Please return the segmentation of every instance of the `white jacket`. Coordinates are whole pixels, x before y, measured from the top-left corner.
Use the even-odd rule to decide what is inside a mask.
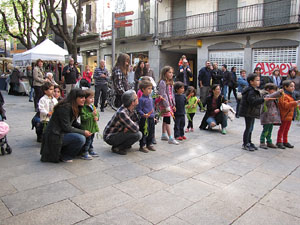
[[[38,105],[39,105],[40,116],[40,120],[43,121],[49,121],[50,119],[51,118],[47,116],[49,112],[52,112],[54,107],[58,102],[56,98],[52,97],[53,98],[50,98],[46,95],[44,95],[39,101]]]

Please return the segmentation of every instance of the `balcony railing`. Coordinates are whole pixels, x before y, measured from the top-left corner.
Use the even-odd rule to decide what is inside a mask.
[[[272,2],[252,5],[225,10],[206,13],[163,21],[159,22],[159,37],[163,38],[195,35],[222,32],[232,32],[240,30],[247,30],[253,28],[261,28],[299,23],[299,5],[298,0],[277,0]]]
[[[125,27],[116,29],[116,38],[127,38],[137,36],[148,36],[154,33],[153,20],[152,18],[140,18],[136,19],[133,19],[132,22],[132,26],[128,27]],[[102,40],[111,39],[111,36],[107,37],[101,38]],[[104,30],[111,30],[111,25],[110,27],[108,27]]]

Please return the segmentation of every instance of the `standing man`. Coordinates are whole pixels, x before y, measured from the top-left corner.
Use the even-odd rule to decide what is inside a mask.
[[[112,146],[112,152],[122,155],[126,155],[128,149],[130,149],[133,144],[138,141],[142,138],[142,134],[139,130],[138,117],[135,111],[135,108],[138,104],[138,98],[134,90],[129,90],[124,92],[121,98],[123,104],[117,111],[113,116],[106,126],[103,133],[103,138],[106,143]]]
[[[213,63],[212,78],[212,85],[217,84],[219,84],[221,88],[223,87],[222,80],[223,78],[221,70],[218,67],[218,63],[214,62],[216,63]]]
[[[223,81],[223,85],[222,94],[226,100],[226,98],[228,90],[228,86],[231,81],[231,74],[227,69],[227,65],[225,64],[223,64],[221,69],[222,71]]]
[[[145,65],[147,73],[146,75],[153,78],[154,82],[155,80],[155,78],[153,70],[150,68],[150,64],[149,63],[145,63]]]
[[[210,84],[212,76],[211,75],[211,65],[210,61],[206,61],[205,67],[202,68],[199,72],[198,78],[200,90],[200,99],[204,107],[206,104],[206,99],[209,93],[210,89]]]
[[[66,94],[68,95],[73,88],[75,87],[76,81],[79,77],[79,73],[77,69],[74,64],[74,59],[72,58],[69,59],[69,64],[64,67],[62,75],[63,76],[63,80],[66,85]]]
[[[193,75],[190,68],[187,60],[185,59],[183,59],[182,63],[184,63],[180,66],[179,71],[179,73],[177,77],[177,80],[182,82],[183,84],[184,82],[184,90],[186,91],[188,86],[190,86],[190,78],[194,77],[193,76]]]
[[[95,95],[94,104],[96,108],[98,107],[98,103],[100,95],[100,91],[101,93],[101,104],[100,109],[101,107],[101,112],[104,112],[104,108],[106,99],[106,96],[108,88],[108,79],[109,75],[108,71],[105,67],[105,61],[103,60],[100,61],[100,65],[99,67],[95,69],[93,77],[94,78],[95,86]]]

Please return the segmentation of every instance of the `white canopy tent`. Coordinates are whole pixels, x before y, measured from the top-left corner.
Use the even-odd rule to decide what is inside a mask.
[[[55,44],[55,43],[48,39],[47,39],[41,43],[33,48],[25,52],[13,55],[13,65],[16,66],[25,66],[34,62],[38,59],[40,59],[48,61],[56,61],[65,62],[65,56],[69,55],[68,54],[68,51]]]

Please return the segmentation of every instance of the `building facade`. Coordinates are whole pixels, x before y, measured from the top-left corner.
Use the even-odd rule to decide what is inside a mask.
[[[116,54],[122,52],[127,53],[131,56],[132,64],[137,63],[141,59],[149,62],[158,79],[160,69],[165,65],[174,66],[175,74],[178,69],[178,61],[183,54],[187,56],[194,74],[195,79],[200,68],[204,65],[206,60],[228,65],[228,67],[236,66],[238,72],[243,68],[249,73],[257,66],[262,67],[263,75],[270,75],[275,67],[279,68],[282,75],[286,75],[292,64],[300,65],[299,56],[299,0],[171,0],[134,0],[130,1],[120,0],[105,0],[103,1],[85,1],[84,16],[85,21],[83,26],[85,30],[79,38],[80,51],[83,56],[83,63],[95,67],[101,58],[106,60],[108,68],[111,68],[111,37],[101,37],[101,32],[111,29],[111,12],[135,11],[133,15],[122,19],[133,19],[132,26],[118,29],[116,43]]]

